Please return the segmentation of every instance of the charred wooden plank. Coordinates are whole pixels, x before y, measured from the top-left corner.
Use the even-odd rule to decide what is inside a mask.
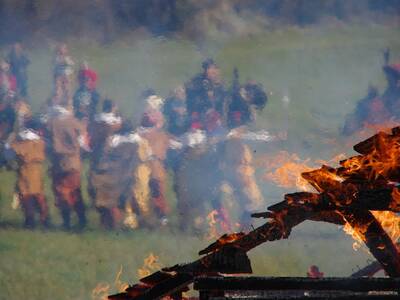
[[[302,173],[301,176],[311,184],[317,191],[321,192],[327,190],[340,189],[340,183],[342,179],[336,174],[336,169],[325,165],[320,168],[312,171]]]
[[[151,286],[142,283],[138,283],[128,287],[125,291],[126,294],[131,297],[135,297],[139,295],[140,295],[148,290]]]
[[[220,290],[231,291],[252,290],[256,291],[275,290],[334,290],[362,292],[375,291],[398,291],[400,287],[400,278],[354,278],[350,277],[342,278],[317,278],[295,277],[253,277],[200,277],[195,279],[194,284],[194,290],[200,290],[215,291]]]
[[[240,233],[225,234],[221,236],[218,240],[205,249],[200,251],[199,250],[199,255],[202,255],[213,251],[213,249],[221,248],[224,245],[232,244],[239,239],[239,238],[244,236],[245,234],[242,232],[238,232]]]
[[[191,284],[194,279],[194,275],[186,273],[180,273],[182,274],[177,274],[170,278],[161,282],[154,287],[149,288],[143,293],[133,298],[133,299],[138,300],[148,300],[159,299],[165,296],[173,294],[180,291],[186,287],[187,285]]]
[[[163,272],[173,272],[170,277],[155,283],[156,279],[160,274],[154,275],[155,280],[143,279],[148,283],[152,282],[153,286],[145,286],[137,285],[129,291],[136,291],[144,288],[132,299],[156,299],[162,296],[179,291],[178,287],[191,282],[194,276],[248,268],[246,252],[265,242],[288,238],[293,227],[307,220],[323,221],[342,225],[345,219],[362,237],[371,252],[382,265],[389,276],[400,277],[400,264],[399,253],[393,243],[369,210],[382,210],[399,211],[400,192],[389,181],[400,182],[400,127],[392,129],[392,134],[380,133],[356,145],[354,149],[362,154],[341,162],[341,167],[335,169],[324,165],[321,169],[302,174],[319,193],[297,193],[286,195],[284,201],[270,207],[271,212],[255,215],[271,218],[267,223],[246,234],[226,243],[221,239],[200,252],[205,256],[191,263],[165,268]],[[236,255],[245,258],[239,268],[231,261]]]
[[[377,261],[372,262],[372,263],[357,271],[352,274],[351,273],[351,277],[371,277],[381,270],[382,270],[382,265]]]
[[[126,293],[121,293],[117,294],[108,296],[108,299],[111,300],[132,300],[132,298]]]
[[[350,275],[352,277],[371,277],[375,275],[378,272],[383,269],[381,264],[377,261],[375,261],[357,271]],[[400,247],[400,245],[399,241],[396,245],[396,246],[399,251]]]
[[[141,282],[147,285],[151,285],[150,286],[158,283],[164,280],[168,279],[172,277],[172,275],[168,273],[160,271],[158,271],[146,277],[140,279],[140,283]]]
[[[361,237],[373,256],[377,259],[384,269],[387,274],[392,277],[400,277],[400,254],[397,248],[391,239],[384,230],[378,221],[374,217],[371,212],[362,210],[354,210],[352,211],[347,211],[341,212],[344,218]]]
[[[380,149],[381,148],[383,143],[387,143],[385,142],[394,136],[390,135],[384,132],[380,132],[375,135],[353,146],[353,149],[357,152],[361,154],[366,155],[372,153],[375,149],[375,151]]]
[[[307,208],[315,212],[326,210],[336,210],[345,208],[354,209],[377,210],[400,212],[400,193],[397,187],[391,187],[381,188],[372,190],[348,191],[348,195],[344,193],[337,195],[330,192],[317,193],[301,192],[293,193],[285,195],[285,200],[283,201],[268,207],[269,210],[276,212],[291,208]]]

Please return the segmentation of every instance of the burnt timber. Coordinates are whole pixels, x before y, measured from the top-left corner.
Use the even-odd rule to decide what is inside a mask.
[[[354,150],[361,154],[339,162],[341,167],[335,168],[325,166],[313,171],[301,174],[315,189],[317,193],[302,192],[285,195],[284,201],[269,207],[267,212],[253,214],[253,217],[259,217],[269,219],[266,223],[247,233],[239,233],[225,234],[215,242],[199,252],[202,257],[190,263],[172,266],[140,280],[139,283],[127,289],[125,293],[111,296],[108,299],[159,299],[168,295],[174,295],[179,298],[179,293],[189,284],[201,276],[208,276],[218,274],[246,274],[251,273],[251,265],[246,253],[250,250],[265,242],[288,238],[293,227],[307,220],[319,221],[343,225],[347,223],[361,236],[363,241],[377,261],[373,266],[373,270],[378,269],[378,263],[391,278],[398,284],[397,278],[400,278],[400,255],[399,250],[374,216],[370,211],[374,210],[400,212],[400,151],[400,126],[392,129],[390,133],[381,132],[366,140],[354,146]],[[358,279],[349,277],[347,281]]]

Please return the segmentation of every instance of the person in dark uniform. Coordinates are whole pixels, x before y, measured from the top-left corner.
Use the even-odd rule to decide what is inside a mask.
[[[395,120],[400,120],[400,63],[393,64],[387,65],[383,67],[384,73],[385,73],[388,85],[382,96],[382,99],[386,105],[387,109]]]
[[[249,222],[248,217],[252,211],[259,209],[263,206],[264,200],[255,177],[255,169],[253,163],[253,152],[248,144],[244,143],[240,136],[240,131],[245,131],[255,122],[256,116],[256,110],[262,110],[265,106],[268,100],[267,95],[262,85],[252,81],[250,81],[243,85],[239,85],[238,71],[235,68],[232,89],[232,98],[228,109],[227,123],[232,132],[237,131],[238,135],[225,140],[219,144],[219,149],[221,160],[221,170],[223,173],[223,180],[221,188],[222,199],[220,203],[221,207],[221,215],[233,215],[233,211],[229,212],[234,206],[232,201],[222,201],[226,199],[234,198],[241,208],[245,207],[238,220],[240,223]],[[232,221],[228,218],[223,223],[228,223]]]
[[[130,188],[132,184],[132,176],[138,145],[138,139],[133,133],[132,124],[128,121],[124,121],[117,132],[113,134],[109,134],[100,153],[98,153],[99,157],[98,162],[95,167],[91,172],[91,183],[94,193],[94,200],[95,206],[100,215],[100,221],[104,229],[114,229],[121,222],[124,208],[127,201],[130,201]]]
[[[3,102],[12,103],[14,100],[17,93],[17,82],[15,76],[11,73],[9,60],[4,59],[0,59],[0,101]]]
[[[17,115],[12,102],[11,103],[4,98],[0,98],[0,167],[4,166],[7,162],[5,156],[5,149],[4,147],[7,141],[14,129],[17,119]]]
[[[9,61],[11,69],[11,73],[15,76],[17,85],[17,90],[20,96],[27,98],[28,94],[28,83],[27,68],[30,63],[29,59],[20,43],[15,43],[12,48],[8,56]]]
[[[75,117],[86,122],[89,122],[93,120],[93,118],[97,111],[97,107],[100,99],[100,96],[96,89],[97,85],[98,75],[94,70],[90,69],[86,62],[84,62],[81,67],[79,71],[78,76],[79,88],[75,93],[73,99],[73,103],[74,113]]]
[[[400,120],[400,63],[389,64],[390,53],[388,49],[384,51],[384,62],[383,71],[386,77],[387,82],[387,86],[383,94],[380,96],[378,91],[375,87],[369,86],[367,96],[359,100],[354,111],[346,116],[345,124],[342,130],[342,135],[350,135],[359,130],[366,127],[368,125],[380,125],[388,122]]]
[[[167,98],[164,104],[163,110],[164,116],[166,123],[166,128],[169,133],[175,136],[180,136],[184,134],[188,130],[189,126],[189,120],[186,105],[186,92],[184,86],[178,86],[174,91],[173,95]]]
[[[93,201],[95,197],[95,189],[92,184],[92,180],[94,172],[96,172],[99,161],[102,157],[102,155],[105,150],[108,137],[112,135],[118,131],[121,127],[122,123],[122,119],[117,112],[117,106],[113,101],[109,99],[104,99],[103,105],[102,112],[95,115],[93,121],[89,125],[88,131],[90,138],[90,148],[91,150],[89,158],[89,170],[88,191],[90,196]]]
[[[376,124],[381,124],[390,119],[391,115],[382,97],[379,96],[378,91],[375,87],[369,86],[367,94],[365,97],[359,100],[354,111],[346,116],[345,123],[341,133],[348,136],[361,129],[367,124],[373,125]]]
[[[187,97],[187,110],[192,123],[197,121],[203,122],[205,118],[206,113],[213,110],[223,116],[226,109],[226,102],[227,94],[224,83],[221,78],[220,70],[212,59],[208,59],[202,63],[203,72],[197,75],[185,85]]]
[[[232,98],[228,108],[227,118],[228,128],[234,128],[255,122],[256,114],[256,110],[262,110],[265,106],[268,100],[268,97],[261,84],[259,84],[253,81],[249,81],[244,85],[240,87],[238,80],[238,73],[236,69],[234,71],[234,78],[232,90]]]

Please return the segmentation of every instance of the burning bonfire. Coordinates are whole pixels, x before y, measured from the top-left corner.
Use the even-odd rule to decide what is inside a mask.
[[[252,272],[250,261],[247,256],[247,252],[265,242],[288,238],[293,227],[307,220],[326,222],[341,225],[359,241],[364,243],[377,261],[351,276],[371,276],[382,268],[389,277],[400,278],[400,251],[397,244],[400,234],[400,219],[398,215],[400,208],[400,127],[395,127],[389,132],[381,132],[354,146],[354,150],[360,154],[341,161],[337,169],[323,164],[320,169],[312,170],[302,173],[302,177],[314,188],[316,192],[303,191],[285,195],[284,200],[269,207],[267,212],[254,213],[252,217],[269,219],[265,224],[247,233],[242,232],[222,235],[218,240],[199,252],[202,257],[190,263],[165,268],[141,279],[139,283],[129,287],[122,293],[108,297],[111,299],[159,299],[165,297],[177,299],[197,277],[224,274],[247,274]]]

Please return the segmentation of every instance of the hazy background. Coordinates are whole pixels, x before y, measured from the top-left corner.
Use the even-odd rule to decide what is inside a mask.
[[[327,0],[213,1],[136,1],[0,0],[0,52],[7,53],[9,43],[20,41],[26,46],[32,63],[29,68],[29,100],[36,113],[50,95],[52,85],[51,62],[55,44],[66,41],[76,62],[87,60],[100,75],[99,92],[117,101],[125,115],[137,121],[141,111],[140,94],[145,88],[152,87],[165,97],[177,85],[188,80],[200,70],[201,60],[212,56],[221,68],[226,82],[230,84],[233,68],[238,67],[241,80],[254,79],[262,83],[270,94],[269,102],[257,120],[256,127],[276,132],[283,128],[288,130],[288,141],[270,144],[253,144],[259,184],[268,204],[282,199],[283,194],[297,189],[279,187],[276,183],[265,180],[265,173],[271,170],[266,163],[280,151],[298,155],[297,163],[318,167],[317,159],[327,160],[340,153],[351,154],[351,145],[361,139],[358,135],[348,138],[341,137],[339,133],[345,116],[366,93],[368,84],[374,84],[382,92],[386,85],[382,71],[382,50],[388,47],[392,50],[392,62],[400,61],[400,38],[399,25],[400,1]],[[121,281],[132,283],[137,279],[137,270],[151,251],[159,256],[160,264],[169,265],[196,259],[198,250],[210,243],[202,237],[182,234],[173,226],[157,231],[105,232],[98,229],[98,216],[94,210],[89,211],[90,219],[89,229],[82,234],[66,233],[57,229],[47,232],[22,230],[22,211],[10,209],[15,177],[14,173],[3,170],[0,174],[0,299],[90,299],[92,291],[99,283],[109,283],[111,292],[116,292],[115,278],[122,265]],[[351,239],[336,226],[308,222],[294,231],[289,240],[265,244],[250,253],[255,274],[304,276],[309,265],[316,263],[327,276],[345,276],[366,263],[370,256],[363,250],[354,252]],[[53,223],[59,226],[60,220],[47,182],[47,190]],[[281,99],[287,94],[291,101],[288,109],[283,108]],[[171,189],[168,200],[173,204],[177,201]]]

